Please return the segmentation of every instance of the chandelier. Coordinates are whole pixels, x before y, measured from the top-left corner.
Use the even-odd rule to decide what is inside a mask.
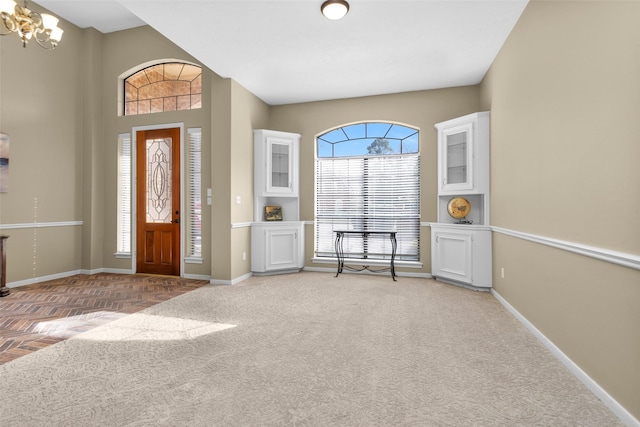
[[[40,14],[32,11],[27,8],[27,0],[24,1],[24,6],[17,5],[14,0],[0,0],[0,15],[5,27],[8,32],[0,33],[3,36],[13,33],[17,33],[21,40],[24,48],[32,38],[42,47],[46,49],[54,49],[62,38],[63,30],[57,26],[59,19],[52,15],[44,13]]]

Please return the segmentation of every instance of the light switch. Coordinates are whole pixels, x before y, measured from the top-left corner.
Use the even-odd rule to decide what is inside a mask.
[[[241,196],[236,196],[236,204],[239,204],[237,205],[241,204]]]

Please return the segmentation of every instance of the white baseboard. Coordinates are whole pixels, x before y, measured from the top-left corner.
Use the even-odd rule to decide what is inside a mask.
[[[64,278],[79,274],[90,275],[102,273],[121,274],[126,275],[135,274],[132,269],[99,268],[90,270],[84,269],[77,270],[54,274],[45,276],[35,277],[23,280],[7,283],[7,288],[13,288],[53,280]],[[197,275],[185,274],[183,277],[187,279],[202,280],[210,280],[210,276],[206,275]],[[229,282],[225,284],[234,284],[246,279],[251,275],[247,277],[244,276]]]
[[[7,288],[12,288],[43,282],[67,277],[79,274],[88,274],[86,273],[82,272],[86,270],[76,270],[72,271],[37,277],[33,277],[28,279],[12,282],[6,284]]]
[[[303,267],[303,271],[314,272],[333,273],[335,274],[336,268],[315,267],[305,267],[307,266]]]
[[[405,277],[422,278],[429,279],[433,278],[431,274],[427,273],[422,273],[400,272],[396,271],[396,277]],[[333,273],[335,276],[336,268],[316,267],[308,267],[304,266],[303,271],[314,272]],[[365,270],[356,272],[354,271],[350,271],[345,269],[341,274],[357,274],[380,275],[391,275],[388,271],[376,273]]]
[[[96,272],[91,274],[103,273],[122,274],[135,274],[132,269],[120,269],[108,268],[104,268],[102,269],[92,270]]]
[[[189,274],[185,274],[184,273],[183,278],[187,279],[200,280],[210,280],[210,276],[209,275]]]
[[[404,272],[400,272],[396,271],[396,276],[399,277],[412,277],[416,278],[433,279],[433,276],[429,273],[418,273]]]
[[[640,422],[609,394],[595,381],[566,355],[530,322],[493,289],[491,289],[492,295],[510,312],[566,367],[576,377],[598,398],[628,427],[640,427]]]
[[[211,284],[220,285],[234,285],[243,281],[253,276],[253,273],[249,273],[232,280],[209,279]],[[396,277],[409,277],[429,279],[433,277],[427,273],[418,273],[396,272]],[[306,271],[328,273],[332,273],[335,275],[336,268],[308,267],[304,267],[302,271]],[[389,272],[379,273],[374,273],[367,271],[357,272],[345,271],[340,274],[352,274],[389,275]]]
[[[134,274],[132,269],[124,269],[102,268],[98,268],[100,269],[86,270],[80,270],[79,274],[83,274],[90,275],[103,273],[120,274]]]
[[[243,281],[251,277],[252,277],[253,273],[247,273],[247,274],[231,280],[210,279],[210,283],[216,285],[234,285]]]
[[[84,269],[69,271],[45,276],[35,277],[23,280],[7,283],[7,287],[11,288],[33,284],[53,280],[64,278],[79,274],[90,275],[102,273],[125,274],[134,274],[132,270],[122,269],[102,268],[89,270]]]

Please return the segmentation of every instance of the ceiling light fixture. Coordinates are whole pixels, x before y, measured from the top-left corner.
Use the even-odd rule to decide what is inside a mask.
[[[62,38],[63,30],[58,27],[59,19],[52,15],[43,13],[41,14],[32,11],[27,8],[27,0],[24,1],[24,6],[17,5],[14,0],[0,0],[0,16],[8,32],[4,33],[0,32],[2,36],[16,33],[22,42],[24,48],[33,37],[41,47],[49,50],[54,49]]]
[[[344,0],[327,0],[322,4],[321,9],[322,14],[327,18],[331,20],[338,20],[344,17],[348,13],[349,9],[349,4]]]

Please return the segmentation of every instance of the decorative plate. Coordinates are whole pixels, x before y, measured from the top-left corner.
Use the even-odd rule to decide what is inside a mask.
[[[465,218],[469,214],[471,210],[471,206],[470,202],[466,199],[462,197],[454,197],[448,202],[447,209],[448,214],[452,217],[456,219],[461,219]]]

